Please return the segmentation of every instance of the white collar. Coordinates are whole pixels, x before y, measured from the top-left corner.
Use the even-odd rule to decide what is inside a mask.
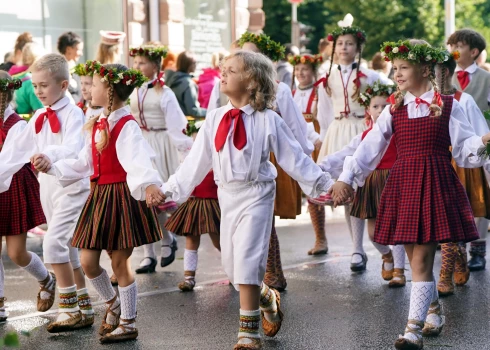
[[[474,63],[465,69],[464,71],[468,72],[469,74],[473,74],[478,68],[477,64],[474,61]],[[462,71],[462,69],[458,66],[457,65],[455,72]]]
[[[5,109],[3,118],[5,122],[8,118],[8,117],[14,113],[14,111],[10,105],[11,104],[7,105],[6,109]]]
[[[431,104],[434,96],[434,90],[432,89],[419,96],[421,97],[419,98]],[[404,105],[408,105],[410,103],[415,102],[417,97],[412,94],[413,93],[407,92],[404,97]]]
[[[59,110],[63,108],[70,103],[70,100],[67,96],[63,97],[51,106],[45,106],[45,108],[50,108],[55,111]]]
[[[255,111],[255,109],[249,104],[247,104],[247,105],[240,108],[241,111],[248,115],[252,115]],[[227,105],[228,109],[231,109],[236,108],[231,104],[230,100]]]
[[[126,105],[126,106],[120,108],[112,112],[111,113],[108,118],[105,116],[103,112],[102,113],[99,118],[106,118],[109,120],[108,121],[116,123],[118,121],[122,118],[128,115],[131,115],[130,107]]]

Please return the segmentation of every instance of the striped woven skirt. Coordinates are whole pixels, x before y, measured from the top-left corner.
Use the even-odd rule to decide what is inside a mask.
[[[96,183],[91,188],[90,194],[79,219],[72,242],[73,246],[78,248],[100,250],[119,250],[136,247],[159,241],[162,237],[162,232],[157,217],[155,208],[148,208],[146,202],[135,200],[132,196],[126,182],[101,185]]]
[[[351,214],[353,216],[362,219],[374,219],[377,217],[377,213],[382,193],[389,175],[389,169],[375,169],[367,178],[363,187],[358,188],[352,205]]]
[[[165,223],[165,228],[179,236],[199,236],[208,233],[220,233],[221,212],[218,200],[214,199],[191,197],[177,209]]]

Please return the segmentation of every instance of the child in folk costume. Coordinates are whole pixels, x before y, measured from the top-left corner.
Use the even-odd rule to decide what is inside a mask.
[[[397,245],[393,247],[393,251],[389,246],[379,244],[373,241],[377,214],[381,195],[389,175],[390,170],[396,160],[396,146],[394,141],[392,141],[383,156],[375,171],[368,176],[363,186],[358,189],[352,204],[351,215],[364,220],[368,219],[368,234],[375,247],[382,255],[383,260],[381,274],[383,279],[389,281],[389,287],[403,287],[406,283],[406,279],[404,274],[405,260],[405,250],[403,245]],[[319,163],[323,170],[328,172],[337,177],[341,174],[343,165],[347,157],[353,155],[361,142],[372,129],[378,118],[385,107],[389,103],[385,100],[395,91],[395,85],[387,85],[376,82],[372,85],[368,85],[364,93],[361,93],[358,102],[366,108],[366,113],[370,127],[365,131],[357,136],[345,147],[342,150],[325,157]]]
[[[485,237],[488,227],[488,221],[486,218],[490,217],[490,190],[483,167],[475,168],[460,168],[453,159],[452,163],[459,178],[466,190],[475,219],[475,223],[480,237]],[[447,53],[448,59],[437,65],[435,71],[438,84],[441,88],[443,95],[448,95],[453,97],[459,102],[476,134],[482,136],[490,132],[488,125],[478,106],[472,96],[455,88],[452,82],[452,77],[456,68],[456,61],[460,55],[457,50],[451,53]],[[454,283],[460,286],[466,284],[469,278],[470,272],[468,266],[466,248],[464,243],[455,243],[451,242],[442,244],[441,252],[442,262],[439,281],[437,287],[440,295],[449,295],[454,293]]]
[[[365,117],[365,108],[358,101],[360,94],[365,92],[367,84],[372,85],[377,81],[388,84],[376,72],[360,67],[363,46],[366,41],[366,33],[358,27],[340,27],[328,36],[328,40],[333,41],[332,59],[334,54],[338,57],[338,65],[331,65],[328,74],[320,80],[323,84],[323,88],[319,88],[318,95],[318,120],[329,119],[329,115],[333,117],[334,121],[326,120],[322,124],[328,124],[320,152],[319,159],[339,151],[348,144],[354,137],[367,129]],[[345,205],[345,215],[353,243],[353,250],[350,267],[352,271],[361,271],[366,270],[367,256],[363,248],[363,240],[365,220],[350,215],[351,205]],[[316,245],[309,253],[314,254],[327,252],[325,232],[325,207],[320,207],[315,210],[311,207],[310,212],[316,236]],[[332,107],[333,113],[327,110]]]
[[[396,82],[399,90],[390,97],[391,107],[386,107],[373,128],[361,143],[352,157],[346,159],[343,172],[334,186],[332,194],[336,203],[352,196],[352,185],[354,181],[360,185],[376,167],[393,136],[397,149],[397,159],[391,170],[380,200],[377,216],[374,241],[380,244],[404,244],[412,270],[412,286],[408,322],[404,334],[395,343],[396,349],[423,349],[422,335],[439,335],[445,323],[442,314],[433,272],[433,264],[438,243],[477,240],[478,234],[466,193],[451,165],[449,147],[452,146],[452,155],[459,166],[468,167],[481,166],[482,160],[477,156],[490,139],[490,135],[476,136],[459,103],[450,96],[441,96],[434,75],[434,66],[448,58],[445,50],[433,48],[422,39],[383,43],[382,50],[385,56],[393,62]],[[350,190],[349,196],[338,192]]]
[[[151,197],[164,197],[158,188],[162,183],[157,170],[153,168],[150,157],[153,153],[141,132],[126,103],[135,86],[141,86],[146,79],[141,73],[119,64],[102,65],[93,60],[90,64],[94,72],[92,94],[92,99],[95,104],[102,106],[104,110],[100,117],[91,119],[86,126],[88,132],[84,148],[80,151],[78,159],[63,160],[49,165],[49,173],[55,175],[57,180],[65,186],[81,178],[90,176],[94,184],[81,214],[74,236],[73,245],[82,249],[82,264],[85,272],[101,297],[108,305],[99,331],[101,343],[117,342],[137,338],[136,317],[137,287],[129,262],[133,249],[138,246],[155,242],[161,239],[161,231],[156,215],[155,209],[150,208],[142,201]],[[100,256],[103,249],[112,251],[112,266],[119,283],[119,297],[117,297],[107,273],[100,265]]]
[[[180,164],[179,153],[184,154],[189,151],[192,145],[192,139],[181,132],[187,127],[187,120],[180,107],[173,91],[164,84],[163,80],[159,78],[162,58],[166,56],[167,52],[166,48],[159,46],[145,46],[137,48],[130,49],[130,56],[134,57],[133,68],[139,71],[149,79],[141,87],[135,89],[130,97],[130,105],[132,114],[140,126],[143,135],[157,155],[152,161],[162,180],[166,182]],[[171,233],[163,228],[163,238],[161,242],[161,267],[169,266],[174,260],[177,247],[177,241]],[[135,273],[154,273],[157,262],[154,244],[144,245],[144,257]],[[162,228],[167,216],[166,212],[162,211],[159,215]],[[165,203],[169,206],[176,203]]]
[[[272,62],[262,54],[243,51],[238,51],[223,60],[221,90],[228,95],[230,102],[225,106],[209,112],[190,153],[177,171],[164,186],[165,195],[176,201],[185,201],[196,187],[206,176],[210,170],[214,169],[214,178],[218,186],[218,196],[221,209],[221,232],[220,236],[222,264],[231,282],[240,292],[240,331],[235,349],[262,349],[262,344],[259,333],[259,325],[262,312],[262,325],[266,335],[273,336],[279,331],[283,317],[280,307],[279,293],[262,283],[265,272],[274,207],[276,169],[269,161],[270,152],[274,152],[280,166],[299,181],[306,194],[314,196],[328,188],[332,183],[329,174],[322,172],[304,152],[283,120],[272,110],[275,93],[274,70]]]
[[[92,89],[93,72],[89,72],[86,68],[86,64],[81,63],[74,66],[74,72],[80,79],[80,83],[82,98],[77,104],[81,109],[84,113],[87,121],[93,117],[98,116],[102,113],[102,108],[97,106],[92,106],[91,87]]]
[[[282,82],[278,82],[275,105],[275,111],[279,114],[286,124],[291,130],[295,138],[300,144],[305,154],[310,156],[314,149],[313,145],[308,139],[308,128],[303,116],[297,105],[294,101],[289,87]],[[276,181],[276,192],[274,216],[279,216],[280,218],[295,219],[301,212],[301,190],[297,183],[281,168],[276,159],[275,155],[271,152],[271,161],[277,169],[278,173]],[[275,228],[275,222],[273,217],[271,238],[269,249],[269,255],[264,283],[281,291],[285,289],[287,285],[282,269],[281,263],[279,242]],[[262,53],[274,62],[278,61],[284,55],[284,47],[278,43],[274,42],[267,36],[263,34],[258,35],[250,33],[244,33],[239,40],[239,44],[243,50]]]
[[[193,191],[190,198],[181,205],[172,215],[165,224],[166,229],[180,236],[186,236],[186,245],[184,253],[184,281],[180,282],[178,286],[181,291],[185,292],[194,290],[195,285],[195,276],[197,268],[198,258],[198,250],[200,245],[201,235],[208,233],[214,246],[220,251],[219,233],[220,229],[221,213],[218,200],[218,188],[214,180],[214,174],[211,170],[199,185]],[[195,137],[202,125],[203,121],[199,121],[194,123],[189,123],[187,130],[187,135]]]
[[[58,54],[49,54],[40,58],[31,66],[32,80],[36,95],[45,107],[37,111],[26,127],[13,138],[7,139],[0,154],[0,193],[8,190],[13,180],[12,176],[25,166],[30,159],[35,167],[44,171],[47,164],[63,159],[74,158],[83,147],[83,139],[82,130],[84,118],[82,111],[76,106],[69,103],[69,99],[65,95],[69,78],[68,66],[64,57]],[[89,192],[89,182],[84,179],[64,188],[59,185],[54,178],[45,174],[39,174],[41,204],[47,220],[48,229],[43,241],[44,263],[50,263],[56,276],[60,296],[58,318],[47,327],[48,332],[66,331],[91,326],[94,321],[94,315],[85,284],[85,280],[78,257],[78,250],[70,245],[76,224]],[[40,299],[54,299],[55,292],[53,277],[49,276],[41,290]],[[37,264],[36,271],[45,271],[40,260],[36,263],[35,258],[30,262]]]
[[[457,60],[456,74],[452,76],[452,81],[456,89],[472,96],[482,113],[486,111],[490,108],[490,73],[477,66],[476,61],[480,56],[486,47],[486,42],[484,37],[479,33],[470,29],[462,29],[455,32],[448,38],[447,43],[452,51],[458,51],[459,53]],[[467,265],[471,271],[477,271],[485,269],[486,263],[486,240],[488,228],[488,220],[482,216],[478,220],[478,227],[481,239],[471,242],[470,249],[470,260]]]
[[[38,311],[47,311],[54,304],[54,294],[56,279],[53,274],[50,274],[40,259],[35,253],[27,251],[26,246],[27,231],[46,222],[40,202],[39,183],[28,162],[13,176],[10,188],[7,192],[0,193],[0,237],[5,237],[7,252],[12,261],[21,267],[39,281],[40,285],[37,306]],[[27,123],[15,113],[9,104],[12,100],[14,91],[22,85],[21,80],[14,79],[6,72],[0,70],[0,152],[7,137],[14,139],[26,127]],[[0,255],[0,322],[6,321],[8,314],[5,307],[4,280],[4,271],[3,262]],[[43,289],[49,289],[49,293],[42,293]],[[0,252],[2,247],[0,238]]]

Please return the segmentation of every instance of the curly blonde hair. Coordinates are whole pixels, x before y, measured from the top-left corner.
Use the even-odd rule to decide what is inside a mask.
[[[237,58],[242,64],[242,80],[247,84],[246,89],[250,96],[250,104],[253,109],[261,111],[265,109],[273,109],[277,88],[277,84],[275,79],[276,73],[272,61],[263,54],[241,50],[238,50],[223,59],[222,63],[223,63],[232,58]]]
[[[442,114],[442,110],[443,104],[442,100],[438,103],[438,95],[440,99],[440,90],[435,78],[435,63],[426,63],[422,64],[418,64],[423,68],[426,67],[430,70],[428,78],[435,92],[433,100],[432,100],[429,108],[432,117],[440,117]],[[391,109],[393,111],[403,106],[404,102],[404,95],[397,85],[396,91],[394,95],[396,103],[392,105]],[[432,46],[424,40],[418,39],[410,39],[409,42],[412,45],[425,45]]]

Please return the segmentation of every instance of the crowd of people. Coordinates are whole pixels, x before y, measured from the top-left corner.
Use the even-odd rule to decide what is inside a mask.
[[[194,290],[201,236],[207,233],[221,254],[223,269],[241,297],[238,339],[234,349],[262,349],[261,332],[272,338],[279,332],[284,318],[280,295],[288,285],[282,269],[279,241],[275,227],[275,217],[294,219],[302,210],[302,198],[306,198],[316,242],[306,255],[328,254],[325,207],[342,205],[352,241],[351,271],[364,272],[368,259],[362,244],[365,230],[381,257],[381,277],[392,287],[406,287],[405,260],[408,255],[412,275],[410,305],[406,330],[395,342],[396,349],[423,349],[423,336],[439,336],[445,323],[438,296],[454,294],[454,284],[465,285],[471,272],[485,269],[486,236],[490,214],[490,191],[487,176],[490,130],[483,114],[490,106],[490,76],[484,59],[486,43],[482,35],[469,29],[458,30],[447,40],[448,49],[438,48],[418,39],[387,41],[369,63],[362,56],[368,38],[362,29],[351,24],[337,28],[319,43],[318,55],[302,54],[292,45],[283,46],[263,34],[246,33],[230,45],[230,51],[213,54],[212,65],[195,80],[196,61],[190,52],[173,53],[156,41],[129,50],[133,68],[120,64],[124,32],[102,32],[96,59],[80,63],[84,42],[75,32],[61,34],[56,53],[45,53],[28,32],[21,35],[0,70],[0,236],[4,237],[9,257],[38,281],[37,310],[46,311],[52,308],[58,288],[59,314],[46,330],[52,334],[93,326],[94,314],[86,284],[86,277],[107,306],[98,332],[102,344],[137,339],[137,283],[129,264],[134,247],[144,246],[144,257],[135,273],[154,273],[158,264],[156,245],[160,246],[160,266],[172,264],[178,246],[174,235],[185,236],[183,281],[178,286],[184,293]],[[44,232],[43,260],[26,249],[27,231]],[[3,266],[0,259],[0,320],[7,320]],[[439,283],[434,276],[434,258],[439,244],[443,253]],[[113,277],[99,264],[103,249],[110,255]],[[471,242],[469,262],[465,243]],[[51,273],[44,264],[51,264]]]

